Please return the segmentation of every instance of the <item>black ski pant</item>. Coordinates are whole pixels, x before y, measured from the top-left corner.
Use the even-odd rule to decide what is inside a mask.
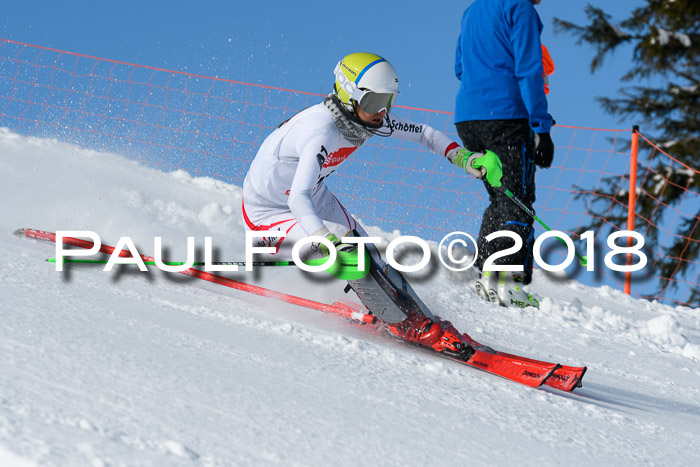
[[[466,148],[471,151],[482,152],[488,149],[496,153],[502,162],[503,170],[502,184],[521,200],[530,210],[535,200],[535,165],[532,159],[534,151],[534,141],[532,132],[527,119],[512,119],[508,120],[480,120],[460,122],[456,123],[458,134]],[[495,260],[493,264],[508,265],[523,265],[524,269],[523,280],[526,285],[531,282],[533,263],[532,247],[534,240],[533,219],[504,194],[492,187],[484,179],[484,184],[489,194],[490,203],[484,214],[477,243],[479,251],[477,265],[481,271],[484,262],[488,257],[497,252],[513,246],[513,240],[503,236],[488,243],[484,238],[494,232],[501,230],[509,230],[519,235],[523,242],[523,247],[517,252]]]

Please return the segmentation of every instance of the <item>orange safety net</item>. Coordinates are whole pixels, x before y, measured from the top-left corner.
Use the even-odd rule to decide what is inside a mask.
[[[118,153],[164,171],[183,169],[192,175],[212,177],[241,186],[247,169],[263,139],[282,122],[304,108],[321,101],[322,95],[121,62],[0,39],[0,125],[20,134],[55,138],[85,147]],[[372,138],[345,163],[341,170],[326,183],[362,223],[438,241],[451,231],[464,231],[476,237],[488,196],[482,184],[419,145],[390,138]],[[551,132],[557,148],[552,169],[538,171],[536,212],[552,228],[567,233],[580,249],[584,247],[578,236],[585,226],[598,222],[594,236],[602,252],[596,257],[597,272],[590,273],[573,264],[566,272],[580,281],[591,285],[609,284],[622,289],[624,277],[603,267],[603,255],[608,248],[605,240],[611,232],[626,229],[630,166],[629,131],[557,125]],[[635,230],[645,235],[655,234],[657,244],[644,271],[633,274],[632,294],[673,304],[698,305],[687,300],[698,287],[700,268],[697,257],[687,257],[697,251],[699,194],[688,186],[676,186],[676,171],[691,171],[697,178],[697,170],[683,165],[642,136],[638,169],[638,188],[653,178],[654,186],[645,202],[656,200],[660,214],[647,217],[636,213]],[[394,112],[418,123],[426,123],[458,140],[450,112],[396,106]],[[671,260],[687,266],[684,272],[658,276],[655,266],[668,259],[664,247],[686,242]],[[684,190],[680,202],[664,207],[661,195],[667,189]],[[551,264],[564,253],[548,242],[551,253],[543,254]],[[536,235],[544,231],[536,224]]]

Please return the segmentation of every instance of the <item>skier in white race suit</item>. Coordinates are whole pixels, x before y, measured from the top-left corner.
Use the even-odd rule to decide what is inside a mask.
[[[357,246],[339,242],[345,236],[369,236],[327,187],[323,181],[372,136],[394,137],[419,143],[462,168],[471,175],[499,183],[501,171],[500,162],[494,152],[472,153],[429,125],[414,123],[389,114],[398,93],[398,77],[392,65],[382,57],[369,53],[355,53],[344,57],[336,66],[334,91],[320,103],[304,109],[282,124],[265,139],[252,162],[243,185],[243,217],[246,228],[255,231],[284,231],[286,236],[261,238],[257,246],[272,246],[281,258],[292,259],[291,250],[297,241],[308,236],[326,237],[340,251],[351,251]],[[421,302],[421,311],[392,319],[388,316],[378,316],[387,322],[402,321],[389,326],[390,331],[410,341],[436,348],[444,333]],[[420,302],[400,274],[384,262],[376,249],[368,245],[373,263],[395,282],[399,280],[415,299]],[[299,253],[301,260],[325,256],[329,252],[322,243],[306,243]]]

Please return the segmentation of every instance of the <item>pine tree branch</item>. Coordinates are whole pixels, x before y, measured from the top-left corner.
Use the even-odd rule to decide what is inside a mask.
[[[576,37],[578,44],[587,43],[595,46],[596,52],[591,62],[591,73],[599,69],[606,55],[625,43],[634,44],[633,63],[622,79],[635,85],[621,88],[616,96],[597,98],[605,111],[613,115],[632,117],[647,127],[654,127],[661,135],[651,139],[664,142],[658,146],[672,157],[661,157],[657,150],[649,147],[646,160],[640,155],[637,178],[636,197],[635,223],[637,231],[642,232],[648,245],[655,253],[656,275],[661,277],[654,298],[677,288],[682,276],[688,275],[692,284],[700,268],[696,260],[700,255],[700,212],[688,218],[687,208],[693,206],[700,190],[700,114],[700,0],[644,0],[644,4],[632,11],[631,16],[616,25],[602,9],[587,5],[586,10],[588,25],[583,26],[559,19],[554,20],[555,30],[569,33]],[[599,233],[612,229],[625,229],[627,217],[627,191],[624,184],[629,181],[629,175],[604,177],[593,191],[578,187],[577,199],[584,200],[590,221],[578,231],[593,230]],[[642,86],[640,80],[658,76],[666,82],[660,86]],[[692,290],[686,302],[697,303],[700,298],[700,290]],[[679,220],[669,227],[667,214]]]
[[[586,6],[585,12],[591,22],[589,26],[580,26],[575,24],[558,18],[554,18],[555,32],[568,32],[579,38],[577,44],[585,42],[594,45],[597,51],[596,55],[591,63],[591,72],[595,72],[602,64],[605,56],[619,45],[639,38],[628,33],[613,25],[609,21],[612,17],[606,13],[601,9],[589,5]]]

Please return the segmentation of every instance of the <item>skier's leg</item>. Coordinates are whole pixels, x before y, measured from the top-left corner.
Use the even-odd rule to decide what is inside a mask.
[[[293,247],[298,241],[309,236],[299,224],[294,215],[288,207],[273,210],[266,206],[259,207],[249,203],[243,203],[243,216],[245,224],[248,230],[261,231],[281,231],[285,233],[284,237],[259,238],[256,243],[259,246],[268,246],[277,249],[274,254],[277,258],[291,260]],[[315,207],[324,224],[336,237],[341,238],[350,234],[358,225],[354,218],[349,215],[331,192],[324,185],[320,185],[312,198]],[[305,260],[324,256],[318,249],[318,244],[307,242],[299,251],[300,259]]]
[[[430,311],[401,273],[383,261],[376,247],[369,245],[371,266],[370,273],[361,280],[349,281],[349,285],[356,293],[365,306],[382,321],[386,323],[386,329],[392,334],[406,341],[428,347],[440,352],[444,352],[466,361],[473,355],[473,348],[462,340],[459,334],[449,322],[439,321]],[[368,236],[359,225],[354,234],[361,236]]]
[[[416,305],[424,315],[430,318],[434,317],[427,305],[423,302],[410,284],[400,272],[385,262],[376,246],[368,243],[367,247],[374,266],[380,271],[393,286],[394,288],[411,297],[416,304],[410,307],[415,309]],[[359,223],[354,231],[354,235],[364,237],[369,236]]]
[[[445,352],[466,360],[473,354],[471,347],[465,345],[453,334],[445,331],[433,320],[433,316],[403,276],[384,262],[377,248],[371,244],[367,244],[370,260],[370,272],[362,279],[348,281],[348,286],[354,290],[362,302],[377,318],[386,323],[389,331],[402,339]],[[327,228],[339,238],[347,236],[369,236],[366,232],[324,186],[322,191],[314,196],[314,202],[318,213]],[[291,259],[291,251],[296,242],[308,236],[296,221],[290,211],[275,213],[259,221],[261,225],[270,230],[284,230],[287,237],[278,240],[272,238],[259,240],[271,246],[275,246],[280,257]],[[317,244],[307,243],[299,251],[301,260],[322,256]]]

